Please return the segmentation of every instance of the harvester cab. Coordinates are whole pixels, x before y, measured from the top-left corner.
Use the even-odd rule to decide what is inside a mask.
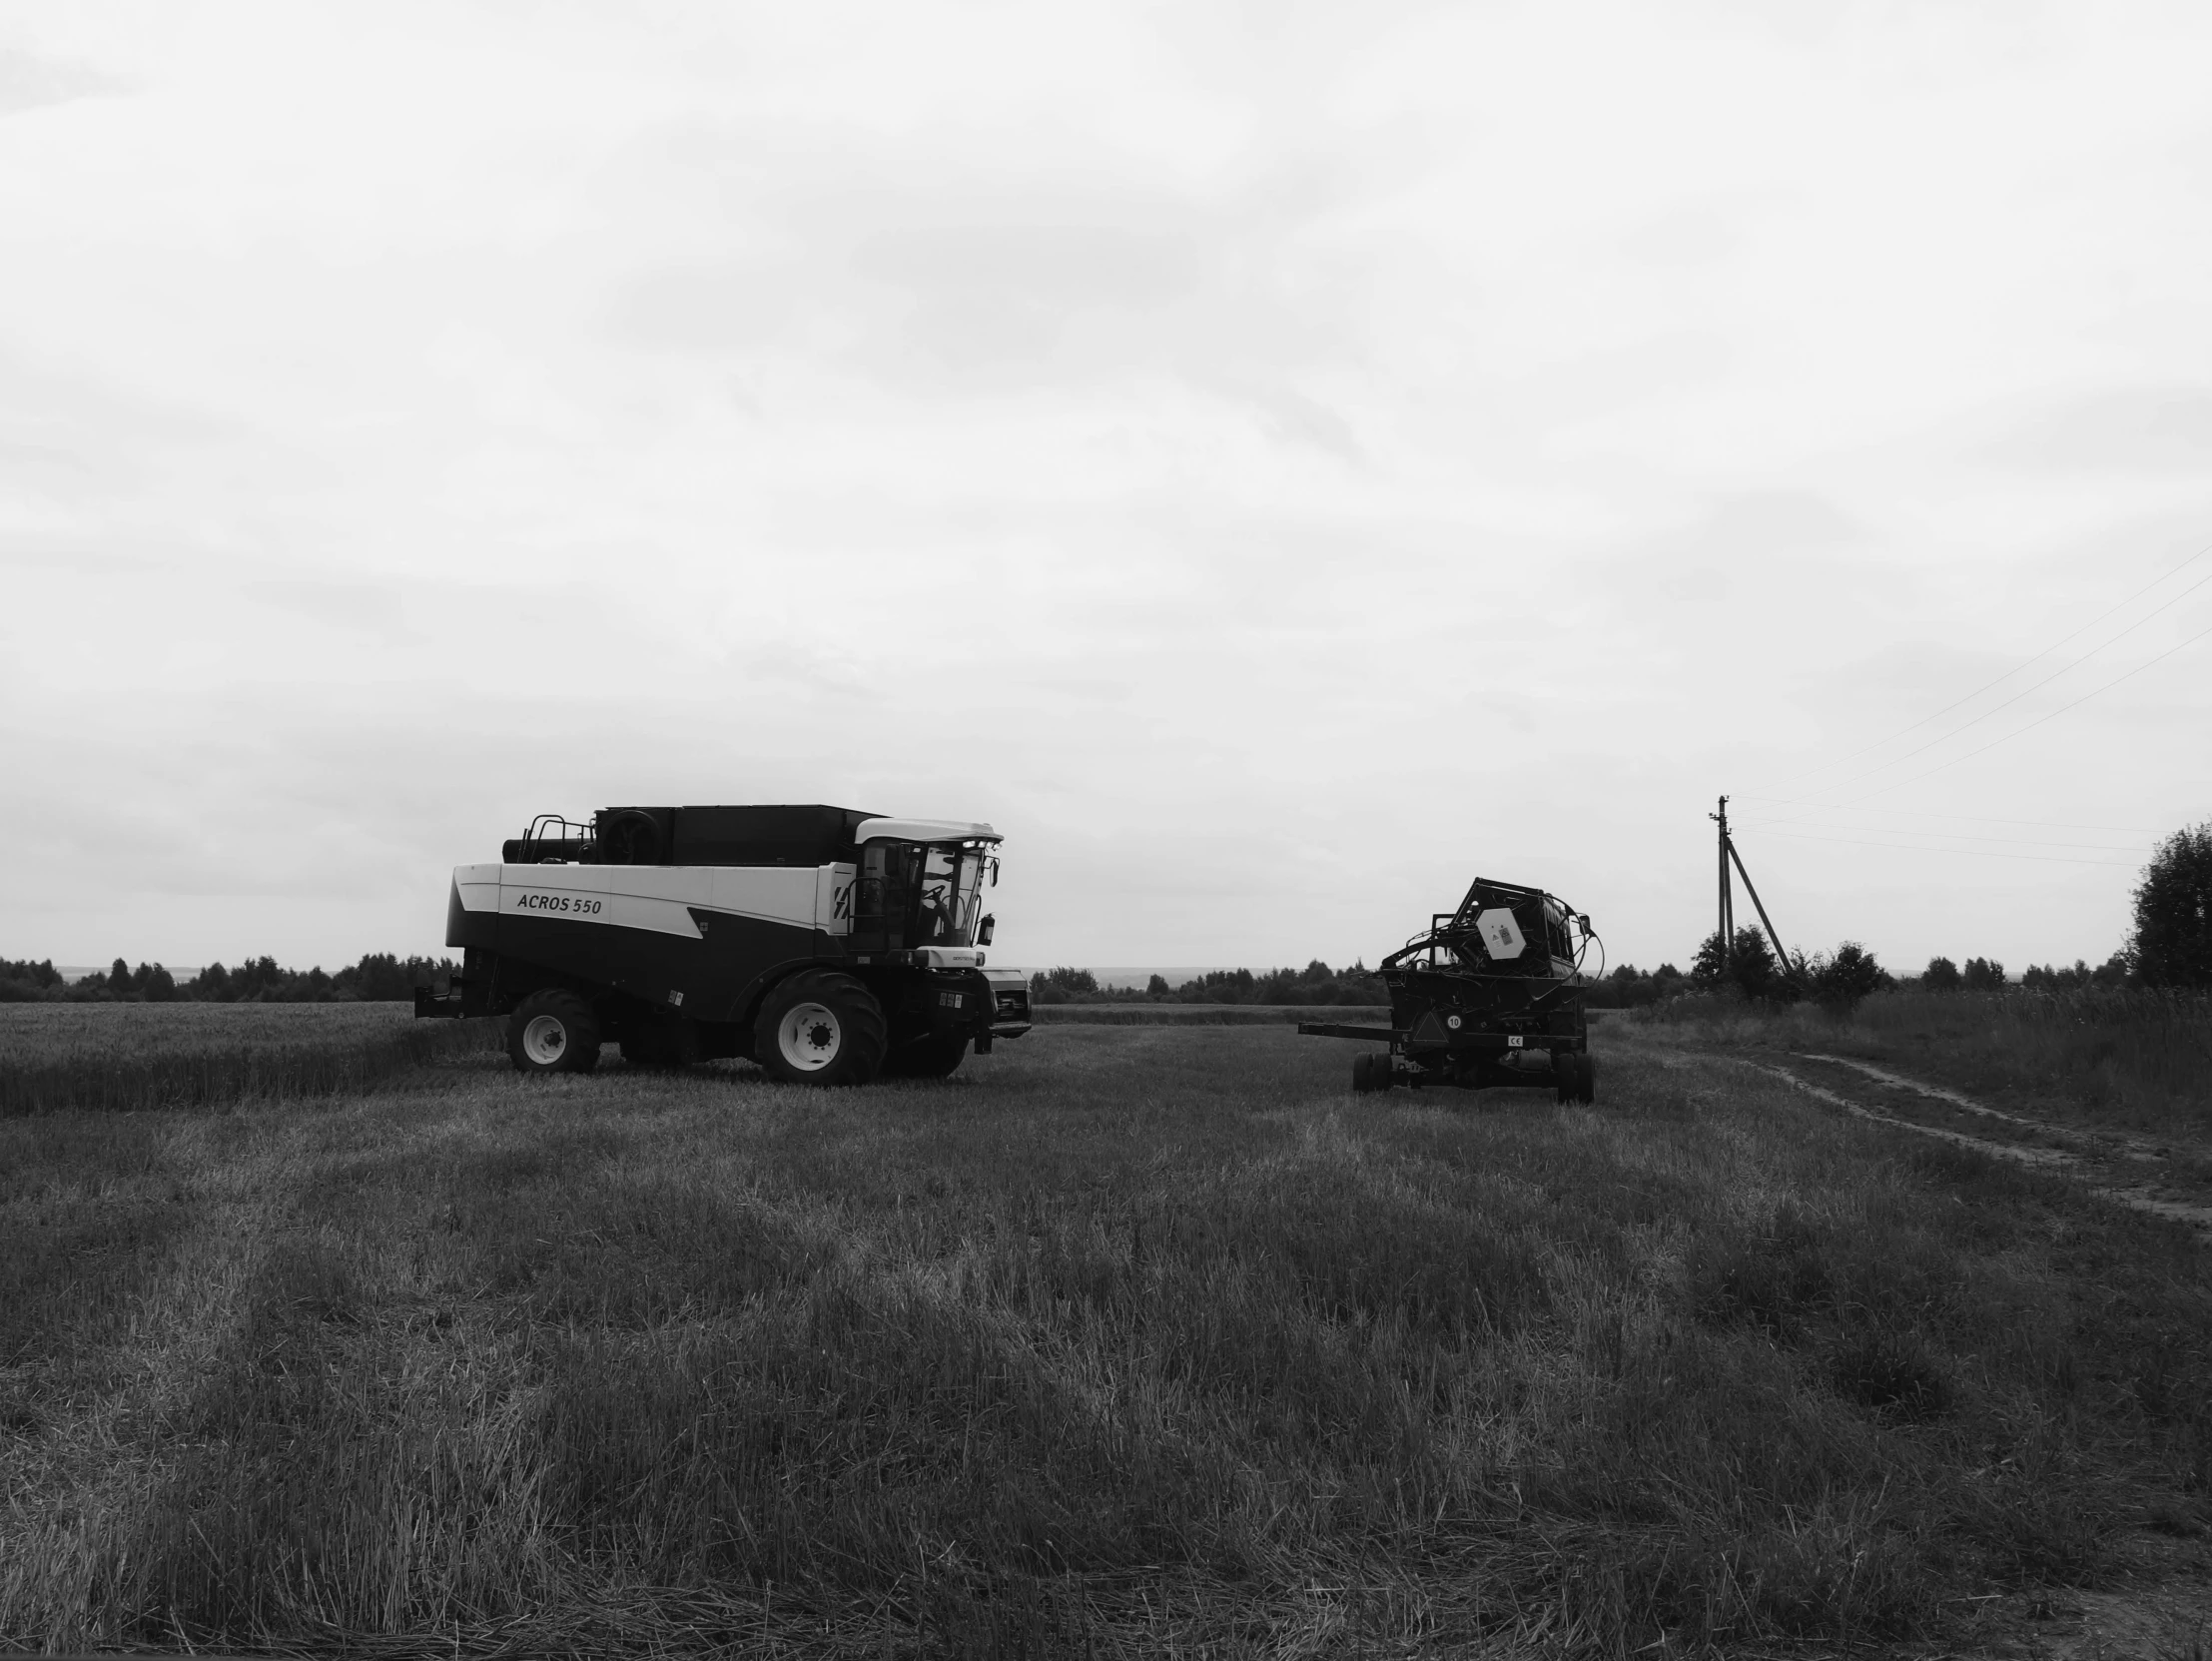
[[[1388,1027],[1301,1022],[1300,1034],[1365,1040],[1388,1046],[1355,1059],[1352,1083],[1356,1092],[1443,1085],[1467,1089],[1513,1086],[1553,1088],[1558,1101],[1594,1102],[1596,1072],[1589,1054],[1583,959],[1595,937],[1588,917],[1543,890],[1478,877],[1455,912],[1432,916],[1431,926],[1381,962],[1378,972],[1389,993],[1392,1019]]]
[[[456,867],[448,901],[447,944],[465,952],[461,975],[416,992],[417,1016],[507,1016],[509,1054],[521,1071],[589,1071],[609,1040],[633,1063],[676,1065],[723,1057],[752,1059],[777,1078],[827,1085],[864,1082],[880,1074],[944,1078],[967,1056],[1029,1031],[1028,982],[1017,972],[985,967],[995,920],[984,912],[985,891],[998,881],[1000,835],[988,824],[896,819],[852,809],[811,806],[605,808],[582,823],[544,814],[503,847],[500,863]]]

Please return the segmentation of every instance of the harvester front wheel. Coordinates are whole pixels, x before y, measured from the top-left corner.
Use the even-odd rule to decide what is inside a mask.
[[[1586,1051],[1578,1055],[1578,1079],[1577,1100],[1584,1105],[1593,1104],[1595,1099],[1595,1063],[1593,1057]]]
[[[769,1075],[785,1082],[830,1086],[866,1084],[876,1076],[884,1058],[888,1031],[881,1008],[867,988],[853,977],[830,971],[807,971],[789,978],[769,995],[756,1022],[754,1052]]]
[[[522,1073],[591,1072],[598,1061],[601,1041],[597,1021],[587,1002],[575,994],[563,991],[539,991],[524,998],[509,1017],[506,1043],[513,1066]]]

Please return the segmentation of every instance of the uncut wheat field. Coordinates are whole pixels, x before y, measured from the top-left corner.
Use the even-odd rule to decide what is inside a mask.
[[[248,1097],[309,1096],[365,1087],[408,1066],[440,1056],[489,1048],[498,1038],[488,1022],[415,1022],[411,1005],[394,1003],[0,1003],[0,1116],[75,1108],[106,1110],[206,1105]]]
[[[366,1091],[137,1111],[62,1109],[0,1120],[0,1645],[336,1653],[885,1656],[1823,1655],[2006,1646],[2064,1600],[2123,1595],[2202,1549],[2211,1446],[2212,1309],[2195,1241],[2037,1172],[1838,1115],[1752,1071],[1710,1065],[1630,1028],[1601,1031],[1599,1105],[1564,1109],[1540,1092],[1349,1094],[1350,1046],[1267,1027],[1069,1026],[1044,1028],[945,1081],[828,1093],[771,1086],[745,1066],[522,1080],[491,1051],[426,1058]]]

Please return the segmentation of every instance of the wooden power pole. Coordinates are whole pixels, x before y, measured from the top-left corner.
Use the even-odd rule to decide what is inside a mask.
[[[1719,797],[1718,812],[1708,816],[1717,821],[1719,848],[1719,890],[1718,899],[1722,968],[1725,975],[1731,963],[1734,933],[1732,888],[1730,874],[1731,863],[1743,881],[1775,953],[1779,972],[1785,980],[1795,981],[1796,977],[1779,936],[1766,912],[1746,867],[1734,845],[1727,818],[1728,796]]]

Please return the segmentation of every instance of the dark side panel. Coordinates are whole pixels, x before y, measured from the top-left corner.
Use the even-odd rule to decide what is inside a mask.
[[[759,806],[689,806],[671,809],[603,809],[601,820],[638,812],[669,816],[673,823],[659,862],[680,866],[781,866],[810,869],[852,857],[854,827],[877,814],[825,805],[763,805]]]
[[[503,957],[525,961],[593,985],[609,987],[693,1019],[723,1021],[738,1019],[744,1002],[767,972],[792,962],[838,957],[840,947],[829,936],[811,927],[716,913],[694,912],[703,930],[702,939],[538,915],[508,914],[499,917],[497,949]]]
[[[456,879],[450,886],[445,938],[445,945],[452,948],[493,948],[496,942],[497,914],[490,911],[473,912],[463,907]]]

